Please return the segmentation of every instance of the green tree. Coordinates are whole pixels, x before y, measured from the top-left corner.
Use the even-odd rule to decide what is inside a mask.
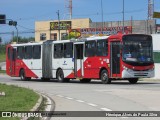
[[[35,38],[33,37],[27,37],[29,38],[19,36],[18,39],[18,43],[26,43],[35,41]],[[13,37],[12,43],[13,42],[17,42],[17,37]]]
[[[73,35],[68,35],[68,39],[74,39],[77,38]]]
[[[0,44],[0,54],[4,54],[5,52],[5,45],[4,44]]]

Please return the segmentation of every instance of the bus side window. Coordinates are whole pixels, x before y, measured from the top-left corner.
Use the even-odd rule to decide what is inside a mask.
[[[63,58],[63,44],[54,44],[54,58]]]
[[[17,48],[17,58],[19,59],[23,59],[24,57],[24,47],[22,46],[18,47]]]
[[[73,56],[73,43],[64,43],[64,58],[72,58]]]
[[[41,46],[40,45],[36,45],[34,46],[33,47],[33,59],[40,59],[41,57]]]
[[[12,55],[12,60],[15,61],[17,57],[17,51],[14,47]]]
[[[107,56],[108,54],[108,44],[106,40],[100,40],[98,41],[97,42],[97,56]]]
[[[25,49],[25,59],[32,59],[32,46],[26,46]]]
[[[92,57],[96,55],[96,41],[88,41],[86,42],[85,43],[85,56],[88,57]]]

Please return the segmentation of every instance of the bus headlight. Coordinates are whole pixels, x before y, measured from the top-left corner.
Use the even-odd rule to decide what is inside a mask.
[[[151,70],[150,68],[149,71],[154,71],[155,70],[154,66]]]
[[[129,69],[127,67],[123,66],[123,70],[124,69],[128,71]]]

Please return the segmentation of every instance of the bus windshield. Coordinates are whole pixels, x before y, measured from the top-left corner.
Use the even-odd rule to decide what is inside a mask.
[[[153,55],[152,41],[152,37],[147,35],[127,35],[123,37],[123,46],[122,55],[123,61],[130,62],[130,63],[132,62],[136,63],[134,62],[141,63],[149,63],[153,62],[153,57],[152,53]]]

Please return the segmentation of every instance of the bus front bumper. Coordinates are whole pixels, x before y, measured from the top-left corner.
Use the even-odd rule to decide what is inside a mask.
[[[141,71],[137,71],[129,69],[124,69],[122,72],[122,78],[149,78],[154,77],[155,73],[154,74],[154,69],[152,70]]]

